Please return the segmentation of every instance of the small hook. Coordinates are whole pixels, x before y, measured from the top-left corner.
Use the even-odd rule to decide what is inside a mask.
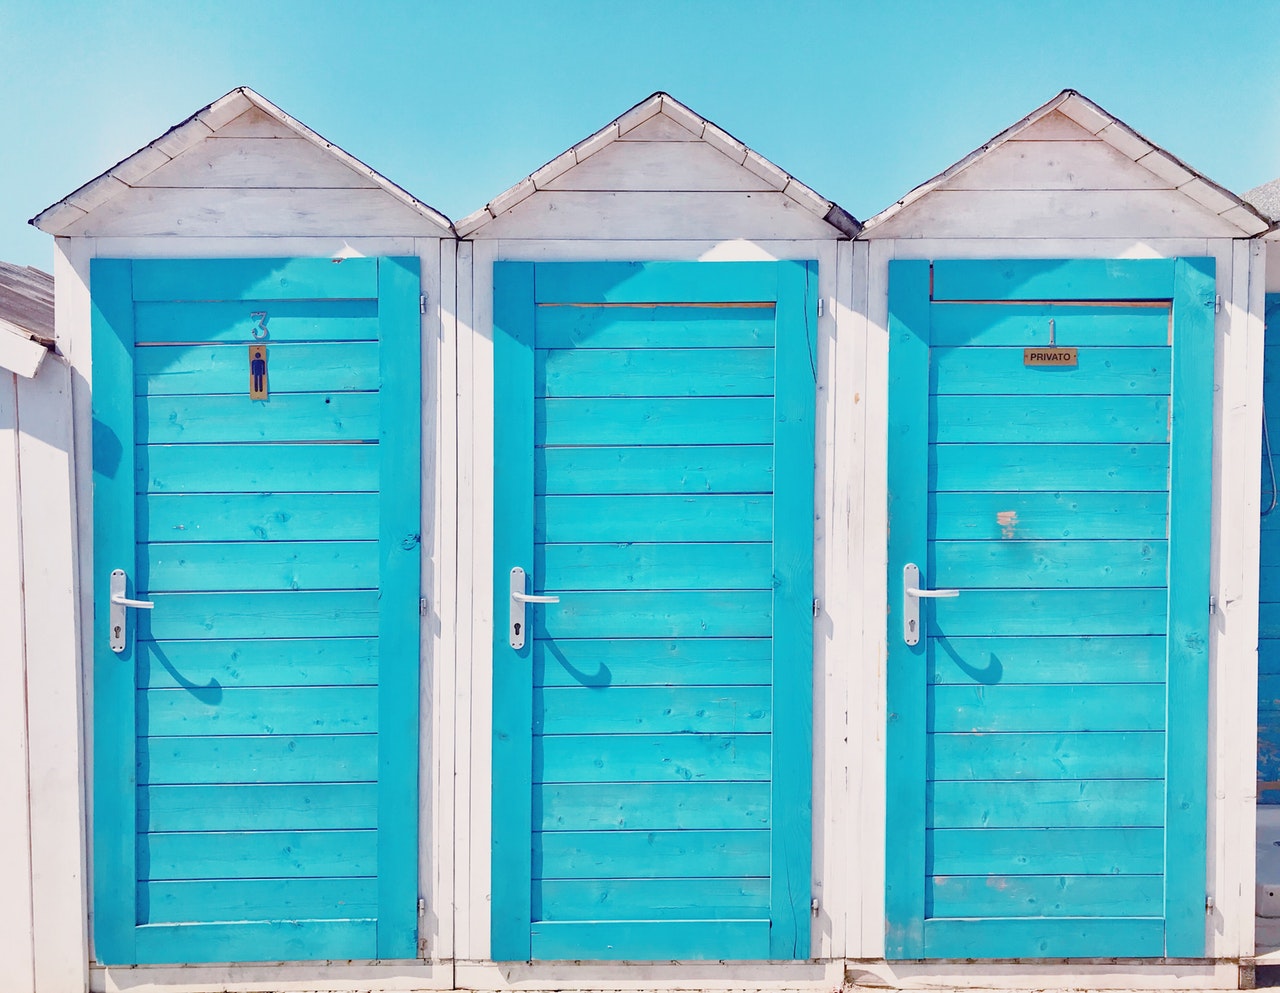
[[[1053,348],[1056,344],[1055,337],[1055,320],[1052,318],[1049,319],[1049,347]]]
[[[267,338],[268,334],[267,322],[269,314],[265,311],[251,313],[251,318],[258,321],[257,325],[251,329],[251,335],[256,340],[262,340]]]

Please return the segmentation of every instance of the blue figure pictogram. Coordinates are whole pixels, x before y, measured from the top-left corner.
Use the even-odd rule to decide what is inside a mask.
[[[252,348],[250,368],[251,376],[251,393],[260,394],[265,392],[267,364],[265,357],[265,350],[261,347]]]

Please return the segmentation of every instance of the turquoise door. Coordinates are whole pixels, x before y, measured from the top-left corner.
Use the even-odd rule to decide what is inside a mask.
[[[1194,957],[1204,955],[1210,512],[1214,285],[1212,259],[1130,261],[893,262],[890,269],[887,956],[893,958]],[[1045,351],[1077,353],[1063,365],[1042,365]]]
[[[813,528],[816,263],[498,263],[495,268],[495,528],[492,955],[496,959],[789,959],[809,956]],[[559,601],[519,604],[518,592]]]
[[[1261,522],[1258,718],[1258,759],[1257,763],[1258,803],[1280,804],[1280,508],[1276,487],[1279,478],[1277,448],[1280,442],[1280,294],[1267,294],[1265,299],[1266,345],[1264,356],[1264,414],[1267,432],[1263,452],[1261,507],[1263,514]]]
[[[417,259],[288,260],[96,261],[92,265],[94,466],[94,943],[96,960],[108,964],[416,957],[420,442]],[[155,607],[123,610],[123,631],[115,632],[108,601],[111,573],[124,573],[126,596]]]

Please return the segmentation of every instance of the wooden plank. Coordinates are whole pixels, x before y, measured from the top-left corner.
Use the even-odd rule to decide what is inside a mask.
[[[945,637],[971,635],[1158,635],[1166,630],[1166,591],[1140,588],[1107,590],[966,590],[959,597],[935,601],[932,606],[934,621],[931,629]]]
[[[772,693],[769,687],[618,687],[605,691],[580,687],[554,687],[534,691],[534,734],[549,735],[705,734],[770,731],[773,722]]]
[[[134,185],[143,188],[281,188],[295,190],[335,188],[378,188],[372,179],[355,171],[331,154],[298,137],[280,137],[224,136],[218,131],[216,140],[203,141],[153,171]]]
[[[1174,265],[1171,259],[1009,259],[997,261],[982,260],[946,260],[933,263],[932,298],[937,301],[954,300],[1002,301],[1007,300],[1170,300],[1174,291]]]
[[[684,638],[688,637],[735,638],[766,637],[772,633],[774,621],[774,596],[771,590],[743,591],[689,591],[675,598],[663,592],[578,592],[562,597],[561,603],[535,607],[530,613],[530,630],[535,638]]]
[[[1165,728],[1165,687],[1161,684],[1125,684],[1053,685],[933,686],[929,695],[931,727],[935,732],[978,732],[982,733],[1035,732],[1158,731]],[[936,746],[942,747],[950,739],[933,739]],[[1046,778],[1058,778],[1062,773],[1051,773]]]
[[[142,925],[137,930],[137,962],[142,963],[164,963],[178,954],[193,962],[243,962],[280,961],[282,956],[293,961],[314,961],[328,959],[370,959],[376,955],[376,919],[314,920],[263,921],[207,924],[195,923]]]
[[[174,832],[238,830],[356,830],[377,828],[377,784],[338,783],[333,784],[237,785],[155,785],[138,787],[138,831],[143,832]]]
[[[1161,492],[1131,493],[1050,492],[968,493],[938,493],[930,497],[929,532],[936,539],[988,540],[1099,539],[1162,540],[1167,536],[1168,495],[1161,486]]]
[[[667,956],[684,961],[710,959],[719,961],[754,960],[768,954],[769,919],[748,921],[701,921],[537,922],[533,927],[531,954],[539,960],[589,959],[593,961],[632,960]]]
[[[979,876],[933,876],[930,882],[932,915],[943,918],[1050,918],[1134,915],[1157,916],[1163,912],[1164,875],[1042,875],[1030,876],[986,874]],[[1046,921],[1041,924],[1048,930],[1053,926]]]
[[[230,342],[242,347],[252,343],[252,330],[260,325],[261,318],[253,317],[254,312],[267,314],[268,347],[291,342],[376,342],[378,337],[377,300],[262,300],[207,301],[193,307],[190,303],[142,302],[135,303],[136,323],[135,333],[139,346],[174,343],[207,344]]]
[[[1094,731],[1094,720],[1073,713],[1092,694],[1086,693],[1062,703],[1057,702],[1042,723],[1049,724],[1066,712],[1091,727],[1085,731],[1077,731],[993,734],[976,726],[959,733],[935,733],[930,736],[930,775],[935,781],[956,780],[1142,779],[1158,779],[1164,775],[1165,735],[1158,731]],[[974,722],[978,724],[988,711],[984,707]],[[1074,686],[1071,690],[1091,690],[1095,688]],[[1120,686],[1109,689],[1122,690],[1130,687]],[[1144,685],[1132,688],[1147,691]]]
[[[768,783],[705,783],[688,782],[641,784],[564,784],[541,786],[534,791],[534,830],[549,831],[633,830],[648,831],[673,830],[757,830],[770,827],[769,804],[770,788]]]
[[[1164,783],[1160,780],[1063,780],[1058,781],[1000,782],[966,782],[950,781],[929,783],[926,788],[931,828],[1119,827],[1164,827]]]
[[[1006,587],[1041,588],[1161,586],[1167,582],[1167,541],[1037,541],[1003,540],[999,541],[936,541],[930,543],[929,577],[937,587]]]
[[[1081,398],[1074,396],[971,396],[950,395],[934,397],[931,403],[931,441],[941,443],[1063,443],[1076,444],[1121,443],[1149,444],[1166,443],[1169,439],[1169,401],[1167,397],[1130,396]]]
[[[772,445],[608,446],[581,448],[537,448],[534,454],[535,489],[538,494],[747,493],[772,493],[774,486],[774,461]]]
[[[288,394],[261,401],[247,399],[247,382],[245,396],[158,397],[137,399],[136,419],[139,443],[149,444],[326,441],[375,442],[379,435],[380,401],[377,393]],[[293,489],[292,480],[280,480],[279,489]]]
[[[1163,830],[1156,828],[1056,828],[1000,829],[973,828],[929,831],[929,875],[958,876],[992,873],[1002,875],[1110,875],[1161,874],[1164,870]]]
[[[377,537],[378,502],[377,493],[296,493],[283,495],[272,492],[227,494],[156,494],[138,502],[138,534],[143,540],[175,541],[367,540]]]
[[[304,512],[317,498],[300,490],[331,494],[355,491],[372,491],[378,488],[378,449],[376,445],[348,444],[208,444],[138,446],[136,460],[136,485],[139,493],[241,493],[265,498],[282,489],[293,490],[272,499],[282,507],[280,524],[290,523],[298,507]],[[352,525],[334,521],[339,532]],[[191,506],[184,500],[171,505],[182,508]],[[153,500],[147,500],[148,507],[157,505]],[[190,540],[199,540],[202,536],[192,535]],[[146,526],[145,516],[138,523]],[[151,531],[157,538],[167,537]]]
[[[1162,917],[1144,918],[1120,917],[1116,918],[1084,918],[1059,922],[1051,931],[1038,919],[1008,920],[936,919],[925,923],[925,949],[928,956],[940,958],[971,958],[980,956],[998,958],[1161,957],[1164,946],[1164,921]]]
[[[768,348],[636,349],[598,349],[540,349],[535,354],[535,395],[542,397],[689,397],[774,396],[774,354]]]
[[[203,640],[144,642],[137,646],[137,684],[139,688],[184,687],[280,686],[301,685],[374,685],[378,678],[378,642],[372,638],[320,638],[305,639],[274,638],[265,641]]]
[[[209,591],[376,589],[378,585],[378,550],[376,542],[333,542],[150,543],[139,547],[139,586],[151,592]]]
[[[935,303],[931,308],[931,340],[934,347],[976,346],[991,347],[1026,347],[1047,345],[1049,340],[1049,321],[1054,320],[1055,342],[1065,346],[1091,347],[1161,347],[1169,344],[1171,337],[1170,310],[1165,306],[1140,306],[1036,303],[1019,305],[970,303]]]
[[[775,301],[777,297],[777,266],[771,262],[723,262],[712,265],[692,265],[682,262],[543,262],[537,266],[535,297],[536,303],[619,304],[651,303],[666,306],[683,303],[754,303]]]
[[[141,785],[165,785],[343,782],[372,782],[377,780],[377,737],[373,734],[316,734],[288,735],[273,730],[271,734],[233,737],[222,733],[214,737],[150,737],[139,743],[137,779]]]
[[[270,392],[274,396],[291,393],[372,391],[378,389],[377,346],[374,342],[274,343],[267,344]],[[135,365],[135,394],[154,396],[181,394],[243,394],[247,391],[248,371],[245,345],[154,346],[137,349]]]
[[[734,162],[709,144],[695,141],[653,141],[632,140],[608,144],[540,189],[602,191],[646,190],[653,191],[766,191],[774,188],[758,176]]]
[[[931,645],[928,678],[931,683],[1027,683],[1162,682],[1166,673],[1166,642],[1163,636],[1115,637],[994,637],[939,638]]]
[[[1164,491],[1169,485],[1169,447],[1161,444],[1095,445],[1011,444],[974,446],[938,444],[931,446],[929,456],[930,488],[937,491],[991,490],[1030,491],[1090,490],[1099,491]]]
[[[538,500],[534,525],[534,542],[545,543],[728,541],[767,541],[771,538],[773,501],[769,496],[711,495],[689,496],[642,495],[578,496],[550,496]]]
[[[204,692],[182,688],[139,690],[137,706],[141,725],[148,734],[166,736],[356,734],[378,731],[377,687],[313,687],[257,688],[235,687]]]
[[[1098,346],[1079,350],[1077,367],[1025,367],[1022,348],[1001,348],[969,347],[932,349],[929,371],[931,393],[941,395],[957,394],[1078,395],[1144,395],[1169,396],[1171,351],[1167,348],[1113,347]]]
[[[637,831],[543,832],[534,836],[534,874],[541,879],[642,878],[659,870],[663,877],[687,879],[720,875],[728,877],[767,876],[770,870],[769,832],[759,830],[703,831]]]
[[[770,779],[772,743],[769,734],[713,734],[700,732],[667,734],[591,734],[543,735],[534,738],[534,780],[542,783],[575,782],[692,781],[764,781]],[[741,688],[733,687],[735,697]]]
[[[298,638],[322,632],[328,637],[368,637],[376,634],[380,600],[377,591],[290,591],[245,594],[235,593],[159,593],[152,596],[155,607],[138,624],[138,640],[164,641],[202,638],[223,639]]]
[[[302,879],[289,879],[287,886],[274,879],[196,880],[192,881],[156,881],[138,884],[138,901],[148,923],[209,922],[261,919],[322,919],[367,918],[377,914],[376,880],[370,878]]]
[[[775,306],[769,302],[757,306],[717,307],[685,307],[670,305],[590,307],[540,307],[536,312],[537,344],[540,349],[752,348],[773,346],[775,339]]]
[[[772,547],[766,542],[707,542],[703,543],[537,544],[533,555],[538,588],[572,590],[768,589],[772,587]]]
[[[583,920],[626,921],[637,919],[698,920],[736,919],[767,916],[769,912],[769,880],[767,876],[751,878],[543,880],[534,889],[534,916],[537,921],[579,921]]]
[[[723,683],[737,685],[768,685],[772,679],[773,645],[770,637],[751,639],[707,638],[671,639],[583,639],[534,642],[532,656],[534,686],[713,685]]]
[[[1019,140],[1010,140],[986,150],[983,157],[944,183],[945,189],[1002,190],[1173,189],[1175,185],[1136,163],[1133,159],[1106,141],[1028,140],[1019,135]]]
[[[138,858],[149,865],[149,878],[156,881],[169,880],[270,878],[280,880],[313,877],[376,876],[376,831],[357,831],[272,831],[204,832],[173,834],[147,834],[138,836]],[[278,887],[286,890],[292,883]]]
[[[737,398],[629,398],[546,399],[535,403],[534,442],[539,445],[674,445],[678,444],[721,445],[728,444],[765,445],[773,440],[772,421],[774,404],[772,398],[759,397]]]
[[[138,301],[208,301],[377,299],[377,259],[363,258],[326,259],[307,258],[213,259],[202,258],[187,260],[140,260],[133,263],[133,300]]]

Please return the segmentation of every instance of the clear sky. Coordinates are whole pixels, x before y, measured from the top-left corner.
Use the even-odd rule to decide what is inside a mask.
[[[1280,175],[1280,0],[456,0],[185,0],[165,3],[116,0],[0,0],[0,259],[50,268],[52,239],[27,225],[26,220],[238,84],[247,85],[453,219],[466,215],[657,89],[665,90],[863,220],[1067,87],[1075,88],[1209,177],[1239,193]]]

